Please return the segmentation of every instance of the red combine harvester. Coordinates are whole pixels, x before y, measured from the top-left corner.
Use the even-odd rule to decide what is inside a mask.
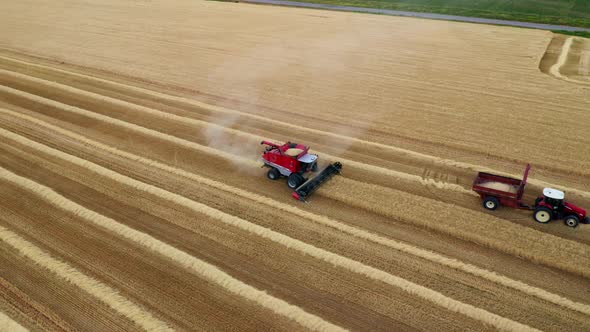
[[[533,218],[540,223],[547,223],[555,219],[563,219],[566,225],[570,227],[576,227],[581,222],[586,224],[590,224],[590,217],[587,216],[586,211],[568,202],[564,201],[565,195],[562,191],[550,188],[544,188],[542,196],[538,197],[532,207],[522,202],[528,176],[531,166],[527,165],[522,180],[512,178],[483,172],[479,172],[473,183],[472,190],[479,194],[483,201],[483,207],[489,210],[495,210],[501,205],[507,206],[513,208],[533,210]]]
[[[267,141],[262,141],[261,144],[268,145],[262,155],[264,166],[270,168],[267,173],[267,177],[272,180],[277,180],[282,176],[287,177],[287,183],[288,187],[294,190],[292,197],[299,200],[303,201],[321,185],[335,174],[340,173],[342,166],[338,161],[328,166],[314,177],[307,179],[303,176],[307,173],[317,172],[318,155],[308,153],[309,147],[299,144],[288,142],[282,145],[280,145]]]

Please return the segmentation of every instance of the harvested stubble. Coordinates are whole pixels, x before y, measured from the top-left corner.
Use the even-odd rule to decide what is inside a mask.
[[[231,193],[258,203],[266,205],[270,208],[277,208],[286,212],[349,234],[359,238],[390,247],[445,266],[478,276],[525,293],[570,309],[590,315],[590,306],[572,301],[566,298],[506,277],[498,274],[442,255],[391,239],[386,238],[323,216],[314,214],[292,206],[278,202],[272,199],[219,182],[152,160],[97,142],[80,135],[26,115],[0,108],[0,113],[8,114],[13,117],[22,119],[98,149],[168,172],[179,175],[196,182]]]
[[[398,176],[400,175],[404,176],[401,178],[409,176],[408,175],[408,174],[391,171],[392,172],[387,172],[388,174],[392,173],[394,174],[399,173]],[[424,181],[421,178],[414,176],[411,175],[408,177],[413,179],[416,178],[416,180],[420,181]],[[150,131],[150,133],[159,133],[155,131],[154,131]],[[191,146],[194,147],[193,143],[192,142]],[[363,167],[361,163],[361,167],[365,168],[366,170],[366,167]],[[383,171],[383,169],[379,169],[379,171]],[[97,114],[96,116],[101,116]],[[428,181],[424,182],[427,183],[428,183]],[[434,184],[436,185],[436,181]],[[234,158],[236,158],[235,155]],[[369,165],[368,165],[369,167],[371,166]],[[389,170],[384,170],[387,171]],[[121,123],[120,121],[119,123]]]
[[[13,332],[26,332],[29,330],[22,326],[17,322],[13,320],[5,314],[1,312],[0,313],[0,331]]]
[[[525,257],[530,260],[590,278],[590,247],[579,243],[544,233],[491,216],[481,219],[481,213],[456,206],[449,205],[427,198],[412,195],[408,193],[364,183],[337,178],[327,184],[324,195],[351,205],[427,228],[448,234],[502,251],[520,257]],[[385,200],[389,204],[382,204]]]
[[[0,135],[6,138],[39,151],[87,169],[99,175],[104,176],[121,183],[207,215],[222,222],[242,229],[316,258],[375,280],[384,282],[445,308],[490,325],[502,330],[515,331],[537,331],[531,327],[497,315],[487,311],[453,299],[430,289],[342,256],[324,250],[225,213],[184,197],[122,175],[90,162],[51,148],[0,128]],[[283,301],[279,300],[234,279],[215,267],[164,243],[144,233],[139,232],[95,212],[91,211],[39,184],[12,173],[12,181],[40,195],[65,210],[69,211],[128,239],[138,243],[167,257],[215,282],[225,286],[228,290],[256,301],[261,305],[296,321],[302,325],[315,330],[340,330],[340,328]],[[0,175],[5,175],[10,172],[4,170]]]
[[[161,93],[156,91],[86,75],[79,73],[50,67],[36,63],[22,61],[17,59],[0,56],[4,60],[9,61],[13,69],[20,66],[26,71],[35,68],[61,75],[75,77],[77,82],[81,80],[92,86],[99,83],[115,90],[121,89],[133,96],[141,99],[152,100],[179,108],[206,110],[212,114],[222,114],[229,117],[242,117],[254,120],[258,123],[265,123],[269,127],[285,128],[290,131],[311,133],[321,140],[334,140],[350,142],[359,146],[362,151],[372,147],[378,151],[388,151],[394,153],[397,158],[405,158],[421,162],[432,163],[474,171],[481,169],[482,167],[452,160],[445,159],[385,144],[361,139],[327,131],[318,130],[311,127],[298,125],[293,123],[280,121],[276,119],[205,103],[195,100]],[[36,85],[48,89],[57,87],[54,81],[50,82],[24,74],[20,74],[12,72],[3,72],[4,75],[14,76],[17,80],[33,79]],[[96,95],[83,90],[75,89],[80,93],[85,93],[86,100]],[[112,102],[115,100],[102,95],[97,96],[101,101],[108,100]],[[133,104],[125,103],[116,103],[117,106],[131,105],[138,110],[142,109]],[[429,183],[438,184],[433,180],[424,180]],[[497,173],[496,171],[488,170],[488,172]],[[207,125],[216,125],[207,123]]]
[[[49,107],[56,111],[68,112],[74,114],[80,115],[107,123],[112,124],[147,135],[156,137],[160,139],[165,140],[178,145],[210,154],[230,160],[235,158],[232,154],[215,149],[195,143],[170,135],[123,121],[68,105],[55,101],[17,90],[4,86],[0,86],[0,92],[8,93],[18,98],[22,98],[30,101],[34,103],[38,103]],[[258,166],[260,163],[245,159],[243,160],[251,166]]]
[[[104,108],[104,104],[145,113],[165,119],[175,121],[202,128],[213,127],[251,142],[258,142],[262,139],[269,139],[216,124],[163,112],[79,89],[69,86],[26,75],[0,69],[0,76],[16,79],[20,81],[31,81],[35,85],[51,90],[53,95],[71,94],[75,100],[76,95],[82,95],[87,100],[96,99]],[[246,163],[255,164],[251,159],[241,157],[163,133],[89,111],[67,105],[32,94],[9,88],[6,88],[8,92],[20,98],[25,98],[31,101],[52,107],[59,111],[67,111],[79,114],[137,131],[145,134],[165,139],[186,147],[192,148],[231,160],[236,161],[242,160]],[[362,163],[328,154],[322,153],[323,158],[331,160],[341,160],[348,168],[385,175],[395,178],[399,181],[419,182],[428,187],[452,191],[465,195],[472,195],[472,192],[456,184],[442,182],[377,166]],[[351,139],[355,142],[388,150],[425,161],[471,170],[480,170],[495,173],[502,173],[482,167],[426,155],[386,145],[355,139]],[[532,179],[528,182],[538,186],[551,187],[564,190],[581,197],[590,199],[590,193],[574,188],[568,188]],[[190,104],[212,109],[217,112],[232,114],[248,114],[192,101]],[[291,125],[297,129],[326,134],[325,132],[318,131],[295,125]],[[173,100],[186,101],[182,97],[167,97]],[[150,95],[167,96],[150,91]],[[338,139],[345,139],[345,136],[334,134]],[[134,90],[144,92],[149,90],[135,88]],[[115,83],[126,87],[126,85]],[[281,124],[286,123],[276,121]]]
[[[154,317],[152,314],[119,294],[118,292],[107,285],[82,273],[68,264],[55,258],[13,232],[5,228],[0,226],[0,240],[10,245],[22,255],[38,264],[67,281],[79,287],[106,304],[147,331],[172,331],[167,324]],[[36,190],[38,195],[46,195],[47,189],[37,185],[3,168],[0,168],[0,178],[4,179],[20,186],[28,186],[28,190]],[[59,201],[52,200],[50,196],[45,199],[50,199],[55,204],[59,204]]]
[[[564,43],[556,63],[550,67],[549,73],[556,77],[575,84],[584,85],[590,85],[590,81],[588,79],[590,72],[590,65],[589,61],[590,57],[588,53],[590,49],[590,42],[587,38],[568,37]],[[584,59],[579,58],[580,54],[585,54],[586,58]],[[573,55],[577,52],[578,56]]]
[[[32,298],[25,292],[14,285],[4,278],[0,278],[0,295],[6,300],[10,299],[11,301],[10,306],[19,311],[23,319],[26,317],[30,321],[34,321],[36,326],[37,326],[44,330],[51,330],[74,331],[75,329],[72,325],[57,314]],[[3,331],[1,327],[0,331]]]
[[[143,113],[158,117],[162,119],[174,121],[203,129],[213,127],[223,131],[230,135],[240,137],[247,144],[253,144],[267,138],[258,136],[216,124],[164,112],[78,89],[65,85],[0,69],[0,76],[17,79],[21,81],[31,81],[36,88],[43,87],[48,91],[52,91],[52,95],[71,95],[74,99],[82,95],[88,100],[99,100],[102,109],[107,105],[111,105],[136,112],[140,115]],[[32,102],[48,106],[57,111],[63,111],[81,115],[119,126],[176,143],[180,145],[215,155],[234,161],[255,164],[251,159],[238,156],[179,138],[174,136],[101,114],[101,110],[97,108],[96,113],[61,103],[26,92],[6,87],[0,86],[0,91],[11,94],[16,97],[28,100]],[[354,169],[394,177],[402,181],[419,182],[425,186],[454,191],[464,194],[470,194],[470,192],[459,185],[441,182],[430,179],[424,179],[419,176],[396,171],[377,166],[370,165],[342,158],[319,151],[315,151],[322,153],[322,157],[329,160],[339,160]],[[298,149],[290,149],[292,153],[299,152],[294,155],[303,152]]]
[[[205,103],[195,100],[161,93],[156,91],[86,75],[76,72],[53,68],[36,63],[22,61],[17,59],[0,56],[0,59],[9,61],[12,69],[22,65],[27,71],[31,68],[36,68],[54,73],[75,77],[77,82],[81,80],[92,85],[98,83],[116,89],[122,89],[137,98],[166,103],[174,107],[190,109],[203,109],[215,114],[222,114],[233,117],[242,117],[249,118],[261,123],[267,123],[269,127],[285,128],[297,132],[309,132],[322,139],[326,138],[347,141],[357,144],[362,150],[368,148],[375,148],[379,151],[389,151],[395,154],[397,158],[407,158],[417,162],[432,163],[447,167],[471,171],[481,171],[513,177],[518,177],[518,175],[502,172],[483,166],[439,157],[380,143],[320,130],[309,127],[281,121],[268,117]],[[590,192],[573,188],[568,188],[552,183],[535,179],[529,179],[529,184],[540,188],[550,187],[562,190],[585,199],[590,199]],[[427,180],[430,184],[434,181]]]
[[[151,236],[131,228],[116,221],[88,209],[60,195],[49,188],[15,174],[0,167],[0,177],[36,194],[60,208],[136,243],[160,254],[172,260],[196,274],[201,276],[219,285],[229,291],[253,301],[277,313],[293,319],[303,326],[312,330],[323,331],[341,331],[342,329],[302,310],[279,299],[275,298],[232,277],[216,267],[158,240]],[[70,160],[76,160],[83,165],[91,168],[93,164],[72,156]],[[4,131],[0,129],[0,135],[5,135]],[[144,321],[145,325],[149,323],[149,319]]]
[[[558,157],[538,156],[525,139],[518,150],[501,150],[514,127],[510,124],[530,117],[531,110],[550,116],[554,105],[561,106],[572,114],[573,123],[581,123],[586,119],[576,107],[583,107],[583,91],[569,91],[558,81],[540,77],[535,69],[551,33],[518,29],[452,24],[395,18],[379,18],[332,13],[321,19],[304,11],[273,8],[253,9],[243,6],[230,10],[222,4],[192,5],[184,2],[175,9],[209,21],[205,28],[190,21],[180,23],[191,38],[183,38],[171,44],[167,41],[173,29],[166,25],[156,32],[157,38],[139,38],[133,27],[137,26],[145,11],[156,12],[164,5],[156,2],[136,10],[123,10],[112,13],[103,24],[92,25],[72,36],[72,28],[88,19],[95,19],[89,13],[104,9],[89,5],[68,9],[79,15],[73,15],[52,25],[60,42],[70,47],[61,47],[57,43],[45,45],[41,51],[34,46],[45,41],[40,37],[25,33],[31,29],[42,29],[52,18],[45,17],[42,10],[33,13],[38,19],[26,24],[14,18],[30,1],[23,1],[5,7],[7,29],[3,37],[15,48],[85,66],[97,67],[126,75],[142,74],[141,79],[189,89],[197,89],[214,96],[225,96],[249,102],[254,95],[261,105],[281,110],[288,114],[307,114],[323,109],[317,116],[321,121],[336,115],[342,121],[352,118],[362,104],[371,114],[358,114],[360,118],[384,115],[382,130],[399,129],[398,137],[464,147],[471,156],[482,138],[490,139],[482,123],[471,123],[468,129],[463,126],[464,119],[498,114],[497,120],[507,124],[492,138],[503,143],[486,148],[494,157],[529,159],[553,167],[563,164],[563,168],[584,170],[576,149],[583,148],[583,142],[565,144],[568,163],[563,163]],[[101,43],[86,45],[80,41],[101,34],[105,43],[130,44],[135,47],[103,49]],[[232,75],[240,69],[258,68],[265,74],[249,76],[244,83],[239,75]],[[104,27],[110,23],[131,31],[130,35],[115,34]],[[527,135],[547,126],[547,122],[527,123]],[[163,49],[138,59],[133,53],[138,49]],[[265,50],[270,51],[274,58],[287,60],[268,66]],[[422,134],[442,123],[455,135],[446,135],[447,130],[430,130],[430,135]],[[488,61],[503,75],[486,75],[489,71]],[[510,47],[503,41],[511,37],[520,47]],[[212,67],[218,69],[229,77],[215,75],[210,76]],[[221,37],[216,33],[219,29],[233,31]],[[152,66],[165,58],[169,66]],[[278,24],[285,27],[274,33],[269,32]],[[80,50],[82,56],[66,51],[70,48]],[[378,135],[371,131],[369,139],[379,140]],[[286,40],[288,44],[276,43],[277,37]],[[501,62],[497,62],[497,54],[506,55]],[[486,157],[480,153],[476,153],[478,162]],[[237,13],[250,19],[234,19]],[[517,92],[512,87],[516,85],[525,87]],[[354,34],[345,28],[355,25]],[[446,56],[431,57],[439,51]],[[258,25],[254,27],[246,22],[257,21]],[[324,61],[322,66],[309,58]],[[319,43],[324,37],[332,43]],[[366,53],[371,48],[383,51]],[[172,14],[169,7],[161,13]],[[305,26],[303,30],[286,27]],[[545,93],[554,90],[561,91],[555,94]],[[427,100],[439,100],[435,105]],[[259,28],[268,32],[261,35]],[[114,7],[122,6],[108,1]],[[414,71],[412,75],[399,74]],[[134,14],[120,16],[122,12]],[[193,75],[183,74],[192,71]]]

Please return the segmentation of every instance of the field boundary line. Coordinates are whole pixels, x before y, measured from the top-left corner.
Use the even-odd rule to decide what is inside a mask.
[[[0,241],[4,242],[16,250],[23,256],[29,259],[63,279],[90,294],[142,328],[147,331],[174,331],[167,324],[154,317],[153,315],[128,299],[124,297],[116,290],[98,280],[84,274],[67,263],[51,256],[51,255],[20,236],[4,227],[0,226]],[[0,168],[0,178],[23,188],[23,182],[19,176],[1,167]]]
[[[71,138],[80,142],[118,156],[183,177],[197,182],[250,200],[274,208],[302,217],[314,222],[365,240],[381,245],[460,271],[485,279],[566,308],[590,315],[590,305],[579,303],[537,287],[531,286],[525,283],[453,258],[399,241],[372,233],[363,229],[347,225],[339,221],[320,215],[314,214],[264,196],[235,187],[153,160],[121,150],[93,140],[70,131],[26,115],[0,108],[0,113],[4,113],[52,130],[57,133]]]
[[[381,143],[363,140],[347,136],[296,125],[237,110],[230,109],[216,105],[212,105],[199,101],[183,97],[175,96],[139,87],[108,80],[75,72],[29,62],[0,55],[0,59],[16,62],[33,67],[42,68],[59,72],[70,75],[97,81],[137,92],[164,99],[183,103],[215,112],[238,115],[252,118],[258,121],[262,121],[292,128],[301,131],[305,131],[316,134],[330,136],[336,138],[348,140],[363,145],[367,145],[382,149],[386,149],[398,154],[424,161],[446,166],[459,168],[464,170],[475,171],[481,171],[505,176],[516,177],[521,176],[510,173],[498,171],[491,168],[434,156]],[[527,183],[543,187],[550,187],[564,191],[575,193],[580,196],[585,198],[590,199],[590,192],[574,188],[570,188],[540,180],[533,179],[529,179]]]
[[[258,142],[269,139],[236,129],[230,128],[214,123],[161,111],[110,97],[83,90],[70,86],[23,74],[0,69],[0,74],[7,75],[45,85],[72,94],[82,95],[97,100],[110,103],[115,106],[130,109],[164,119],[200,127],[201,128],[214,127],[233,135]],[[421,183],[421,185],[434,187],[438,189],[449,190],[470,195],[475,195],[472,191],[466,189],[459,185],[445,182],[437,181],[433,179],[423,179],[421,176],[397,171],[382,167],[337,157],[320,151],[314,151],[321,153],[326,159],[336,160],[338,159],[349,166],[362,170]],[[61,103],[61,105],[106,117],[144,128],[159,132],[159,131],[121,120],[86,109]],[[34,96],[36,100],[41,103],[44,100],[58,102],[48,98],[34,95],[24,91],[7,87],[3,88],[10,89],[23,96]],[[212,149],[215,151],[224,153],[226,159],[235,160],[239,157],[244,160],[251,160],[240,156],[232,155],[222,150]],[[206,146],[192,141],[191,143],[200,145],[210,151],[211,147]],[[171,135],[179,140],[181,138]]]
[[[346,257],[333,253],[250,222],[174,193],[134,179],[91,162],[63,152],[0,128],[0,136],[41,152],[86,169],[91,172],[173,203],[206,215],[214,219],[256,235],[338,267],[399,288],[409,294],[416,296],[450,311],[456,312],[501,330],[512,331],[539,331],[529,326],[498,315],[477,307],[453,299],[433,290]],[[59,194],[47,187],[11,173],[23,183],[28,184],[27,189],[40,195],[59,207],[73,211],[93,222],[139,243],[151,249],[167,249],[158,251],[171,259],[183,257],[180,261],[192,260],[189,266],[197,264],[202,266],[206,263],[150,236],[83,207]],[[284,301],[280,304],[289,306],[284,313],[304,326],[315,329],[320,325],[324,329],[341,329]],[[254,299],[269,295],[243,283],[240,288],[249,287],[257,293]],[[264,302],[268,307],[276,309],[278,299],[272,298],[272,304]],[[216,269],[216,274],[225,273],[213,266],[208,267]],[[300,310],[297,318],[292,315],[296,309]]]
[[[0,311],[0,331],[15,332],[25,332],[29,331],[28,329],[24,327],[4,313]]]

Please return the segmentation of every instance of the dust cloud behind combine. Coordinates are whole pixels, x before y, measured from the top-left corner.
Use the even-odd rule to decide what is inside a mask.
[[[235,92],[239,93],[240,102],[244,103],[241,111],[265,114],[257,107],[263,103],[260,97],[273,92],[274,87],[269,87],[263,84],[269,81],[283,81],[296,82],[284,96],[285,104],[280,106],[288,106],[294,109],[291,113],[279,116],[269,115],[268,118],[289,123],[298,123],[303,126],[313,127],[313,119],[303,123],[301,114],[316,113],[320,114],[327,110],[320,108],[311,110],[289,104],[292,96],[307,96],[317,92],[318,87],[311,83],[322,77],[344,77],[355,64],[355,59],[348,55],[362,47],[358,40],[363,36],[354,33],[354,25],[348,29],[335,32],[328,36],[322,36],[312,41],[304,48],[290,45],[288,40],[279,39],[269,45],[246,49],[241,57],[217,65],[208,72],[208,81],[216,82],[230,95]],[[258,157],[260,153],[260,147],[228,133],[223,129],[252,124],[253,119],[242,117],[234,113],[217,113],[212,116],[211,125],[204,131],[207,138],[207,144],[211,147],[238,155],[244,158],[250,159]],[[363,122],[354,122],[354,116],[348,122],[334,123],[330,129],[331,133],[353,138],[361,137],[378,119],[369,112],[364,112],[364,103],[360,102],[354,105],[363,116]],[[292,137],[292,141],[312,146],[316,144],[330,146],[332,155],[337,157],[348,150],[353,140],[343,140],[330,135],[313,142],[297,141],[299,133],[295,130],[282,133],[284,137]],[[370,93],[367,87],[360,86],[354,91],[347,90],[342,84],[343,80],[334,80],[329,86],[321,88],[326,97],[337,99],[351,93]],[[309,64],[311,68],[300,66],[302,61]],[[337,109],[330,109],[329,112],[337,112]],[[330,162],[322,159],[321,164]],[[260,65],[260,60],[264,60],[264,65]]]

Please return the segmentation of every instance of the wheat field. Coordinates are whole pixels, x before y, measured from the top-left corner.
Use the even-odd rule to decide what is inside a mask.
[[[0,21],[0,330],[25,331],[311,330],[316,331],[370,330],[381,331],[579,331],[590,330],[590,227],[567,228],[560,220],[546,225],[535,223],[529,212],[504,208],[488,213],[470,187],[476,172],[483,171],[519,177],[527,162],[533,166],[525,197],[529,203],[547,186],[562,189],[573,203],[590,209],[590,139],[585,128],[590,122],[589,41],[535,30],[372,15],[206,1],[38,1],[3,2]],[[269,181],[260,165],[261,140],[309,144],[322,163],[342,161],[344,171],[320,188],[306,204],[293,200],[284,181]]]

